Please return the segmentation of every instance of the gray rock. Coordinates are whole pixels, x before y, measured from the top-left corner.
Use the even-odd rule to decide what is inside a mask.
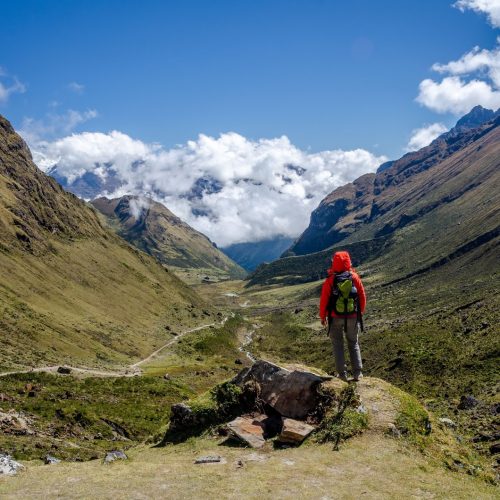
[[[389,423],[388,426],[387,430],[388,434],[392,436],[392,437],[399,438],[401,437],[401,433],[394,423]]]
[[[128,459],[127,455],[122,451],[118,450],[115,450],[108,452],[105,457],[104,460],[105,463],[109,463],[113,462],[117,460],[124,460]]]
[[[460,402],[457,407],[458,409],[463,410],[469,410],[473,408],[479,404],[479,401],[471,395],[464,395],[462,396],[461,397]]]
[[[13,460],[11,456],[2,454],[0,454],[0,475],[14,475],[24,469],[23,465]]]
[[[242,387],[248,382],[253,380],[258,383],[260,390],[259,398],[277,411],[283,416],[298,419],[305,418],[316,406],[319,400],[317,389],[320,384],[332,377],[322,377],[310,372],[297,370],[291,371],[266,361],[257,360],[250,368],[243,370],[233,379],[233,383]]]
[[[223,462],[222,461],[222,457],[220,456],[202,456],[197,458],[194,462],[196,464],[219,463]]]
[[[61,460],[54,457],[50,455],[46,455],[43,460],[46,465],[53,465],[61,462]]]
[[[439,418],[439,422],[446,426],[447,427],[452,429],[456,429],[457,428],[457,424],[455,422],[448,418]]]

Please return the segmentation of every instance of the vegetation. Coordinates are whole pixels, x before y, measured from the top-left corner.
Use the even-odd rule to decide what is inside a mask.
[[[12,411],[29,421],[28,432],[0,432],[0,450],[11,454],[18,459],[28,459],[39,458],[49,453],[63,459],[84,460],[103,456],[104,451],[119,447],[127,449],[145,441],[158,442],[162,437],[170,417],[170,408],[172,404],[192,399],[197,410],[210,412],[211,406],[220,415],[229,415],[237,393],[229,384],[216,385],[235,374],[238,370],[233,360],[241,354],[237,349],[237,335],[242,323],[241,318],[235,317],[228,320],[223,326],[201,330],[185,336],[163,357],[155,358],[152,367],[145,366],[146,375],[139,377],[80,378],[40,373],[29,373],[1,377],[0,412]],[[180,356],[185,364],[177,364]]]
[[[121,366],[145,357],[172,337],[171,332],[178,332],[196,324],[214,322],[213,311],[196,293],[151,257],[131,246],[103,226],[94,210],[64,190],[35,166],[27,146],[4,118],[0,117],[0,330],[2,334],[2,348],[0,352],[0,371],[50,364],[84,365],[98,367]]]
[[[204,270],[206,276],[241,278],[245,277],[246,272],[222,252],[204,235],[195,230],[176,216],[161,204],[149,199],[141,210],[136,207],[131,208],[135,198],[129,195],[124,197],[111,200],[104,198],[95,199],[92,203],[106,218],[108,223],[119,235],[139,249],[151,255],[160,262],[170,267],[181,270]]]
[[[361,402],[353,384],[342,389],[338,401],[331,405],[326,412],[314,437],[318,443],[334,442],[334,450],[338,450],[340,442],[344,441],[354,436],[362,433],[368,426],[368,418],[367,414],[359,409]]]

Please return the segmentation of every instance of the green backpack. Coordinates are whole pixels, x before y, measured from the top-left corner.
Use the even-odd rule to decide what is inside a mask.
[[[345,316],[355,314],[358,312],[358,293],[353,281],[352,274],[346,271],[339,274],[335,274],[332,287],[332,292],[330,296],[330,310],[339,316]]]

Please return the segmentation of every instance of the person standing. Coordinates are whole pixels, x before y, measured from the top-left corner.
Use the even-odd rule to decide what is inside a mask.
[[[347,340],[354,381],[358,381],[362,376],[362,361],[358,337],[359,331],[362,326],[362,318],[366,305],[366,294],[360,277],[352,267],[349,252],[340,250],[333,255],[332,264],[322,288],[320,303],[320,314],[321,322],[324,326],[328,324],[328,334],[333,344],[333,351],[337,375],[341,380],[348,381],[344,352],[344,332]]]

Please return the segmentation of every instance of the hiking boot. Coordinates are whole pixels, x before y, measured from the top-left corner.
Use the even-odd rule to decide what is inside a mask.
[[[345,382],[348,382],[348,378],[347,373],[348,372],[338,373],[337,378]]]
[[[361,378],[362,380],[363,376],[362,372],[355,372],[353,376],[353,381],[358,382]]]

